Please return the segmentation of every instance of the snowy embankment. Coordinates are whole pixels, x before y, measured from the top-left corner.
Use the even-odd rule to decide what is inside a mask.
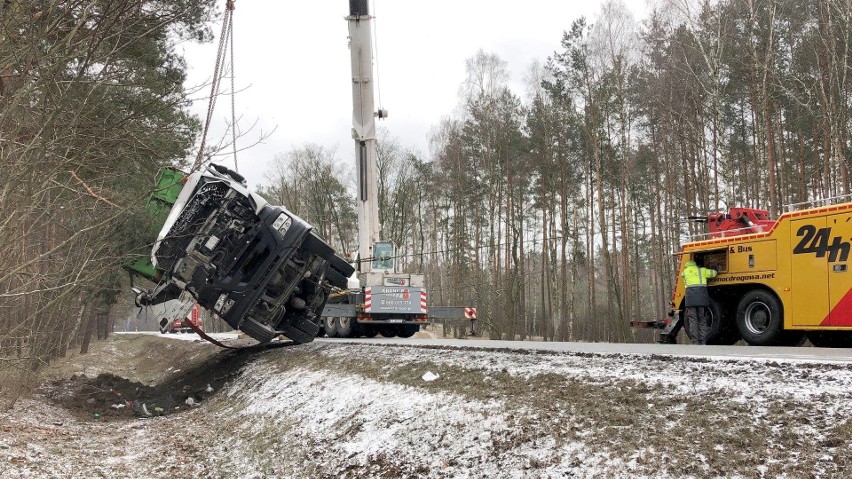
[[[104,457],[78,457],[68,450],[61,459],[65,471],[70,460],[77,475],[95,476],[113,473],[134,477],[168,477],[172,475],[259,477],[832,477],[845,476],[850,457],[852,407],[846,399],[852,387],[852,368],[846,365],[772,361],[688,359],[660,356],[534,353],[322,343],[268,351],[241,358],[240,371],[215,394],[190,410],[158,418],[133,419],[109,424],[68,417],[40,398],[22,402],[17,414],[0,420],[2,431],[19,428],[27,434],[0,438],[0,475],[42,472],[60,457],[32,453],[32,438],[42,438],[37,447],[49,449],[50,439],[60,434],[84,437],[86,443],[104,441]],[[118,453],[115,444],[127,441],[151,454]],[[34,416],[51,410],[64,416],[60,427]]]

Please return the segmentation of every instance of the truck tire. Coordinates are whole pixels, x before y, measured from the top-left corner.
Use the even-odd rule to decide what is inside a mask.
[[[302,249],[318,256],[324,260],[329,260],[334,254],[334,249],[312,231],[309,231],[302,244]]]
[[[335,254],[329,260],[329,264],[331,268],[339,272],[343,276],[347,278],[351,277],[354,272],[355,272],[355,268],[345,260]]]
[[[410,338],[420,330],[420,325],[414,324],[409,324],[407,325],[403,325],[399,327],[399,331],[398,333],[399,337],[406,338]]]
[[[277,333],[265,325],[250,317],[247,317],[238,328],[249,336],[263,344],[269,342],[279,335]]]
[[[331,268],[327,272],[326,277],[327,281],[333,286],[340,289],[347,289],[348,285],[348,278],[343,276],[342,274],[335,269]]]
[[[730,314],[722,307],[720,302],[712,298],[710,299],[710,309],[712,318],[708,342],[709,345],[732,345],[739,341],[741,337],[734,321],[730,318]]]
[[[797,340],[793,342],[791,342],[790,346],[800,347],[804,345],[807,341],[808,339],[807,335],[803,332],[799,332],[797,338],[793,337]]]
[[[354,325],[353,318],[347,317],[337,317],[338,336],[342,338],[348,338],[353,337]]]
[[[783,314],[780,301],[770,292],[760,289],[755,289],[745,294],[738,304],[736,320],[738,329],[743,339],[750,345],[763,346],[782,344],[791,336],[783,330]]]
[[[394,326],[381,326],[383,327],[379,327],[379,334],[385,338],[389,338],[396,337],[398,333],[397,332],[397,328]]]
[[[283,322],[279,326],[281,332],[288,338],[298,344],[311,343],[316,336],[319,329],[319,325],[311,320],[303,314],[288,314]]]
[[[324,317],[323,320],[324,324],[323,324],[325,331],[327,337],[333,338],[338,336],[337,318],[331,317]]]
[[[739,336],[734,325],[726,317],[724,311],[717,300],[711,298],[708,307],[711,317],[711,321],[707,341],[707,345],[731,345],[735,343],[739,340]],[[689,327],[685,327],[686,334],[690,341],[694,343],[696,339],[691,336]],[[686,322],[684,318],[684,326]]]

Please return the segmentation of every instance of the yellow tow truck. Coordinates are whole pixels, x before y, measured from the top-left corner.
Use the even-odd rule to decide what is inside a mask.
[[[849,269],[850,243],[852,239],[852,202],[783,213],[777,220],[770,220],[766,210],[735,207],[726,213],[714,213],[697,220],[707,223],[709,232],[704,238],[686,243],[682,247],[676,284],[667,318],[660,321],[634,321],[632,327],[663,329],[659,341],[673,343],[682,323],[684,288],[680,275],[687,260],[693,260],[717,271],[718,275],[708,282],[711,304],[712,322],[709,344],[733,344],[741,339],[751,345],[803,345],[806,338],[817,347],[852,347],[852,273]]]

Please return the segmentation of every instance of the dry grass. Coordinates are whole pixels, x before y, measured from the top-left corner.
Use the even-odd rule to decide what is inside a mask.
[[[8,361],[4,363],[0,363],[0,418],[4,415],[6,411],[10,410],[17,400],[22,397],[30,395],[40,381],[37,372],[32,370],[31,366],[28,361],[22,363]]]
[[[103,373],[110,373],[137,382],[148,384],[154,384],[164,380],[176,370],[196,367],[222,352],[222,350],[206,343],[198,343],[160,338],[154,335],[114,335],[107,341],[98,341],[93,343],[89,353],[84,355],[74,352],[66,358],[56,361],[43,371],[44,380],[55,380],[64,379],[76,374],[92,376]]]

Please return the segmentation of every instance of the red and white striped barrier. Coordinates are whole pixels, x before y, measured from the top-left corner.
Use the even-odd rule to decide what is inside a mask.
[[[368,287],[369,288],[365,288],[365,303],[364,301],[365,312],[369,312],[371,311],[372,301],[372,289]]]

